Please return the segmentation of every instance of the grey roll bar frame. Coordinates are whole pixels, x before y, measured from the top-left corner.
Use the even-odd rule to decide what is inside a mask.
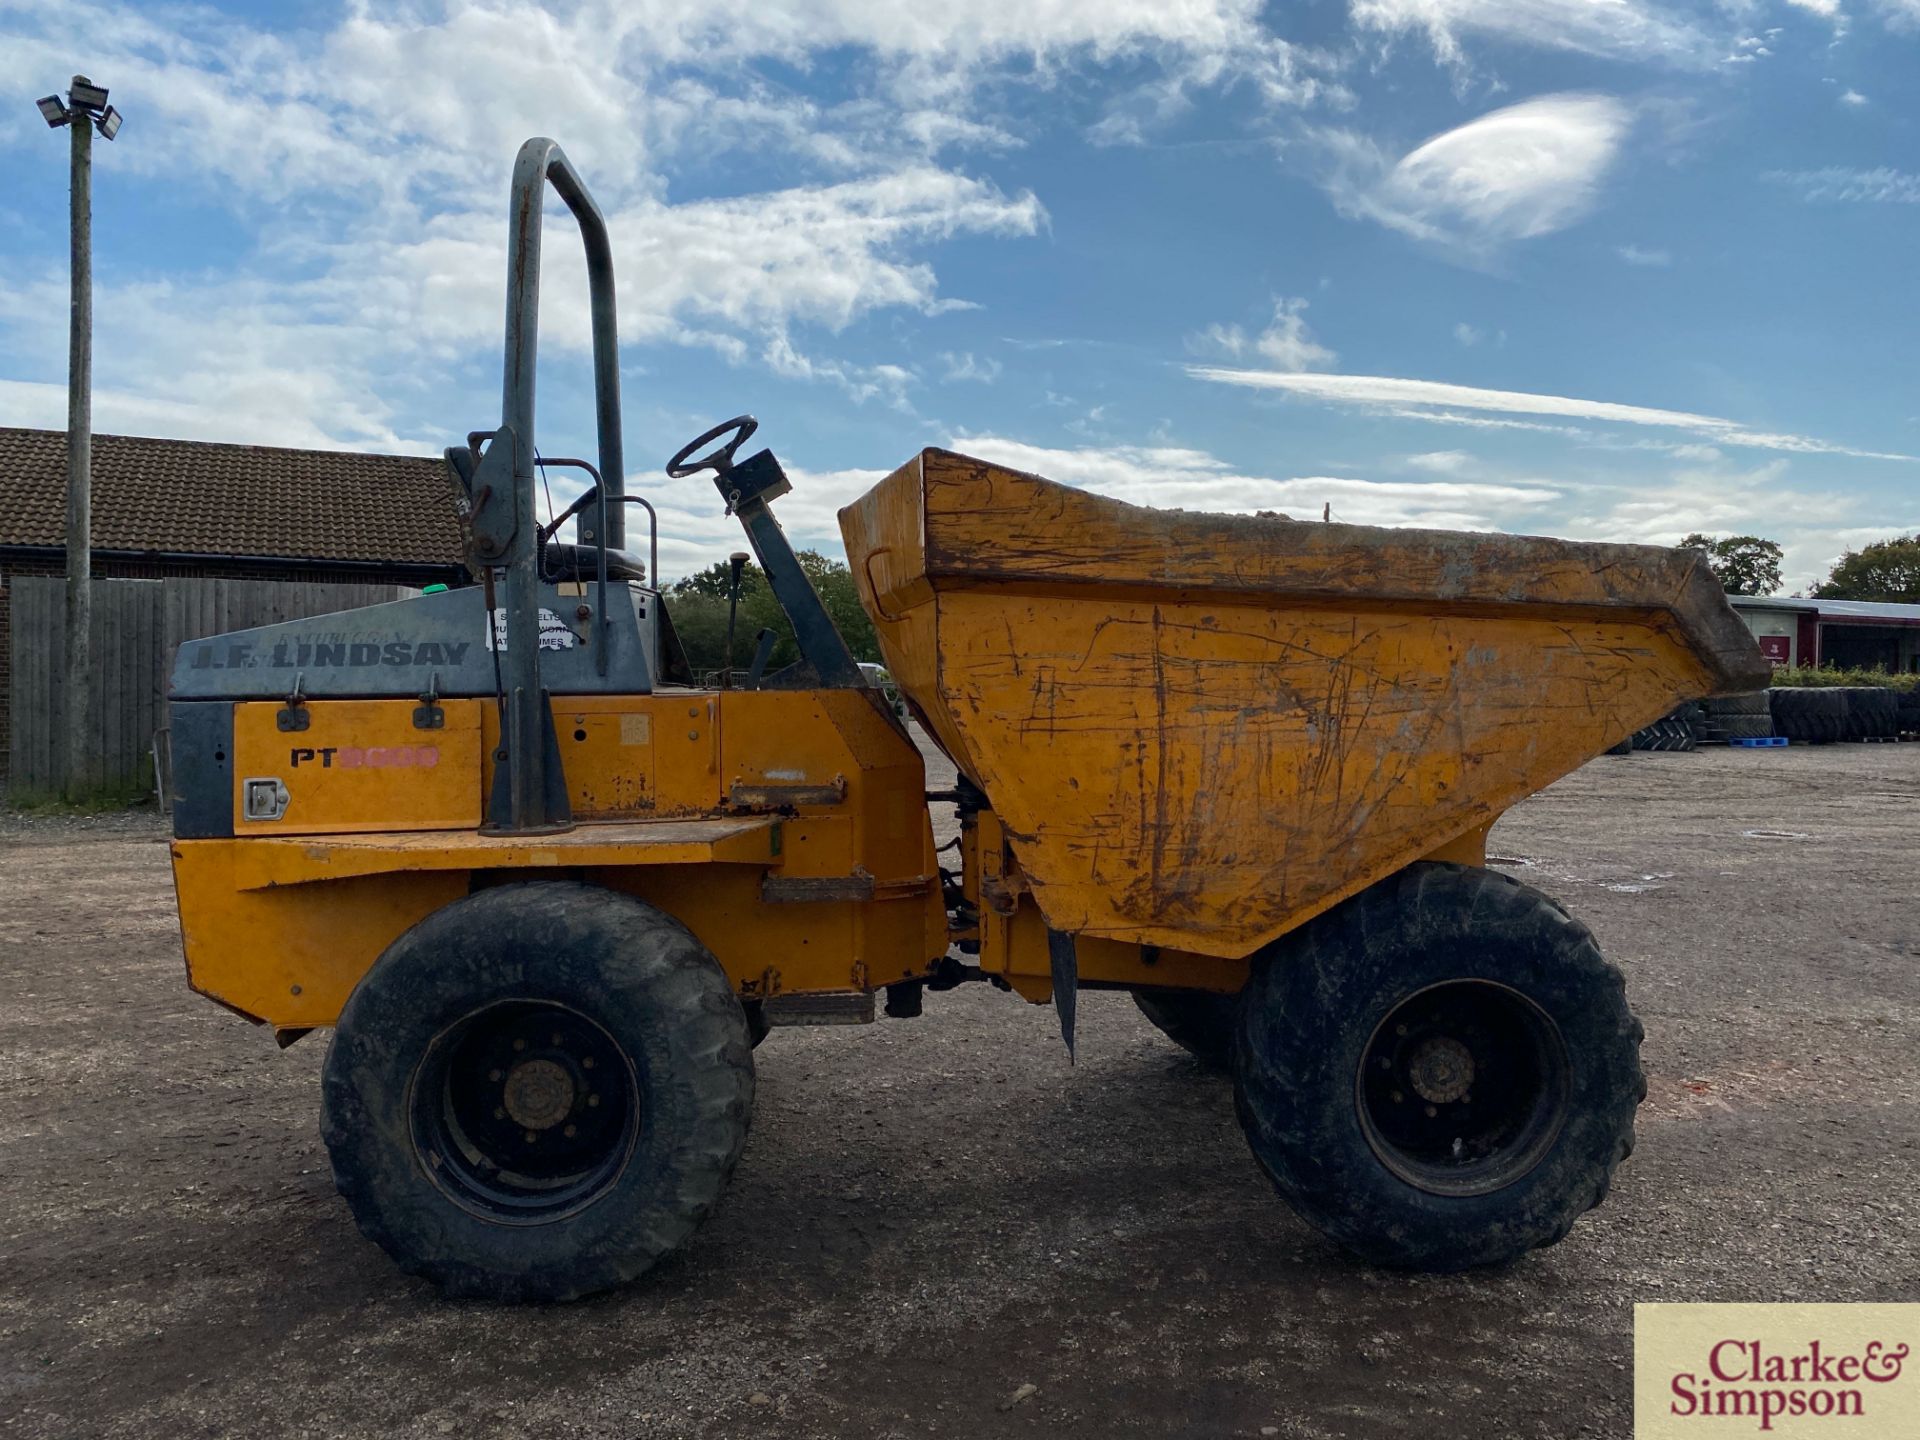
[[[575,216],[584,243],[588,273],[600,483],[606,516],[594,544],[624,546],[624,483],[615,289],[611,245],[604,217],[577,171],[554,140],[538,136],[525,142],[516,157],[511,186],[501,433],[511,446],[514,529],[506,557],[503,745],[508,776],[503,813],[490,813],[488,829],[521,833],[565,829],[571,822],[561,776],[548,774],[548,760],[559,760],[549,743],[552,721],[539,673],[540,610],[534,431],[540,274],[545,191],[549,183]]]

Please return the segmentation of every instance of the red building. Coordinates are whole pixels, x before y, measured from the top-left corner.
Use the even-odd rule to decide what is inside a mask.
[[[1920,671],[1920,604],[1849,601],[1831,599],[1730,596],[1730,602],[1756,636],[1763,652],[1778,665],[1823,666],[1907,672]]]

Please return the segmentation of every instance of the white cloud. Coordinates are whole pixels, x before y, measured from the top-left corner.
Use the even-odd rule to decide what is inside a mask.
[[[1388,34],[1423,33],[1441,60],[1456,65],[1464,62],[1462,36],[1473,35],[1513,43],[1623,59],[1659,61],[1684,66],[1701,66],[1710,60],[1714,47],[1705,35],[1669,10],[1630,0],[1351,0],[1354,25]]]
[[[1789,172],[1781,171],[1766,172],[1763,179],[1799,188],[1803,199],[1809,202],[1885,203],[1920,204],[1920,174],[1881,167],[1868,169],[1826,167],[1818,170]]]
[[[1318,520],[1328,504],[1336,519],[1352,523],[1491,530],[1563,498],[1557,489],[1537,484],[1396,481],[1320,476],[1278,479],[1244,474],[1205,451],[1174,446],[1050,448],[999,436],[962,434],[952,440],[953,447],[966,453],[1135,504],[1218,512],[1280,511],[1298,518]]]
[[[1315,341],[1303,317],[1308,301],[1296,297],[1276,301],[1273,321],[1255,341],[1254,350],[1283,370],[1300,371],[1337,361],[1337,353]]]
[[[990,357],[976,357],[971,351],[962,353],[943,352],[940,357],[944,366],[943,380],[948,383],[965,382],[969,381],[990,384],[997,380],[1001,372],[1001,362]]]
[[[1874,0],[1875,11],[1888,29],[1897,33],[1910,34],[1920,33],[1920,0]]]
[[[967,173],[952,154],[1018,147],[999,100],[1010,87],[1052,85],[1071,67],[1174,77],[1184,86],[1248,85],[1268,104],[1307,103],[1325,57],[1297,54],[1262,25],[1258,0],[1054,0],[1036,7],[967,0],[927,9],[849,0],[716,0],[696,6],[592,0],[548,8],[527,1],[343,7],[288,35],[204,9],[78,1],[58,7],[10,9],[0,56],[0,97],[9,118],[83,53],[133,123],[110,157],[116,169],[174,185],[192,202],[225,208],[244,243],[217,268],[152,284],[103,283],[100,296],[102,402],[165,432],[393,446],[413,444],[421,397],[458,367],[489,369],[497,354],[507,165],[524,136],[559,134],[608,215],[618,264],[623,344],[704,346],[738,362],[898,405],[916,381],[899,335],[861,343],[880,352],[848,356],[832,338],[878,310],[935,316],[970,303],[943,293],[934,261],[941,246],[959,236],[1029,237],[1047,224],[1040,200]],[[542,338],[550,352],[584,353],[588,333],[576,242],[553,204]],[[29,343],[65,311],[40,293],[50,270],[16,263],[0,280],[0,318],[9,354],[58,353]],[[683,198],[682,174],[709,175],[731,153],[793,178],[779,189]],[[853,58],[832,102],[798,92],[790,77],[824,54]],[[26,124],[0,117],[0,142]]]
[[[1656,484],[1592,488],[1581,492],[1560,523],[1567,536],[1604,541],[1674,545],[1688,533],[1759,533],[1783,544],[1782,593],[1800,591],[1821,578],[1846,549],[1914,527],[1920,508],[1883,512],[1883,524],[1865,511],[1872,502],[1847,492],[1806,490],[1787,483],[1789,461],[1782,458],[1746,469],[1714,463],[1680,467]]]
[[[1497,110],[1427,140],[1394,162],[1373,141],[1348,130],[1324,129],[1315,134],[1328,167],[1322,182],[1341,214],[1374,221],[1424,241],[1477,253],[1552,233],[1582,220],[1597,202],[1600,186],[1632,125],[1632,112],[1621,101],[1607,95],[1571,93],[1544,96]]]
[[[1630,243],[1616,247],[1616,253],[1622,261],[1631,265],[1645,267],[1666,267],[1671,265],[1672,257],[1670,252],[1661,248],[1643,247]]]
[[[1238,357],[1252,352],[1286,371],[1301,371],[1337,362],[1337,354],[1315,338],[1303,316],[1310,302],[1300,297],[1275,298],[1273,320],[1259,335],[1251,338],[1237,325],[1214,324],[1187,340],[1189,348],[1201,352],[1210,350]]]
[[[1416,453],[1407,457],[1406,464],[1411,467],[1443,474],[1456,474],[1466,468],[1473,460],[1467,452],[1456,450]]]
[[[312,445],[406,448],[424,443],[412,432],[425,371],[463,360],[497,364],[506,235],[497,216],[437,216],[417,234],[374,247],[341,245],[315,277],[276,279],[246,272],[96,288],[97,375],[108,409],[153,433]],[[795,338],[806,330],[830,336],[879,308],[935,313],[943,306],[934,270],[913,252],[958,234],[1026,236],[1045,216],[1031,194],[1008,196],[983,182],[925,165],[841,182],[675,206],[645,195],[607,215],[619,270],[620,332],[627,355],[648,344],[698,345],[781,376],[833,385],[853,399],[902,406],[915,377],[899,363],[823,357]],[[569,228],[554,222],[548,239],[541,323],[543,349],[585,354],[591,345],[584,273]],[[65,278],[44,269],[38,277],[0,279],[0,318],[21,353],[63,354]]]
[[[1857,449],[1803,436],[1752,431],[1730,420],[1687,412],[1526,392],[1504,391],[1417,379],[1333,374],[1301,374],[1190,365],[1187,372],[1199,379],[1251,388],[1283,391],[1330,403],[1359,406],[1408,418],[1470,424],[1480,422],[1457,413],[1461,410],[1562,417],[1615,424],[1668,427],[1695,432],[1718,444],[1787,451],[1913,462],[1918,457]],[[1487,423],[1518,428],[1540,428],[1536,422],[1499,421]]]
[[[1832,20],[1841,15],[1841,8],[1839,0],[1788,0],[1788,2],[1797,8],[1805,10],[1824,19]]]
[[[1838,103],[1846,108],[1863,108],[1869,105],[1869,99],[1864,94],[1852,89],[1847,89],[1840,95]]]
[[[1474,326],[1465,322],[1459,322],[1454,325],[1452,333],[1457,343],[1463,347],[1470,348],[1478,344],[1483,337],[1483,332]]]

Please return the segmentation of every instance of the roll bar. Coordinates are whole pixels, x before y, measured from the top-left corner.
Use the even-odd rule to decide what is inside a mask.
[[[502,679],[505,788],[496,787],[488,828],[522,833],[563,828],[571,823],[549,708],[539,675],[540,616],[534,434],[540,276],[545,190],[549,182],[575,216],[584,242],[589,285],[600,482],[604,519],[592,543],[620,547],[624,542],[624,489],[615,290],[611,247],[604,216],[557,142],[538,136],[523,143],[515,163],[511,185],[502,426],[492,445],[508,444],[511,468],[511,536],[506,546],[506,640]]]

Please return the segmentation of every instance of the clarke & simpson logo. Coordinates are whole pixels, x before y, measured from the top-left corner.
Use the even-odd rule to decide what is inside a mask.
[[[1920,1335],[1920,1304],[1777,1305],[1642,1304],[1635,1307],[1635,1438],[1640,1440],[1741,1435],[1859,1437],[1920,1436],[1920,1380],[1908,1363]]]

